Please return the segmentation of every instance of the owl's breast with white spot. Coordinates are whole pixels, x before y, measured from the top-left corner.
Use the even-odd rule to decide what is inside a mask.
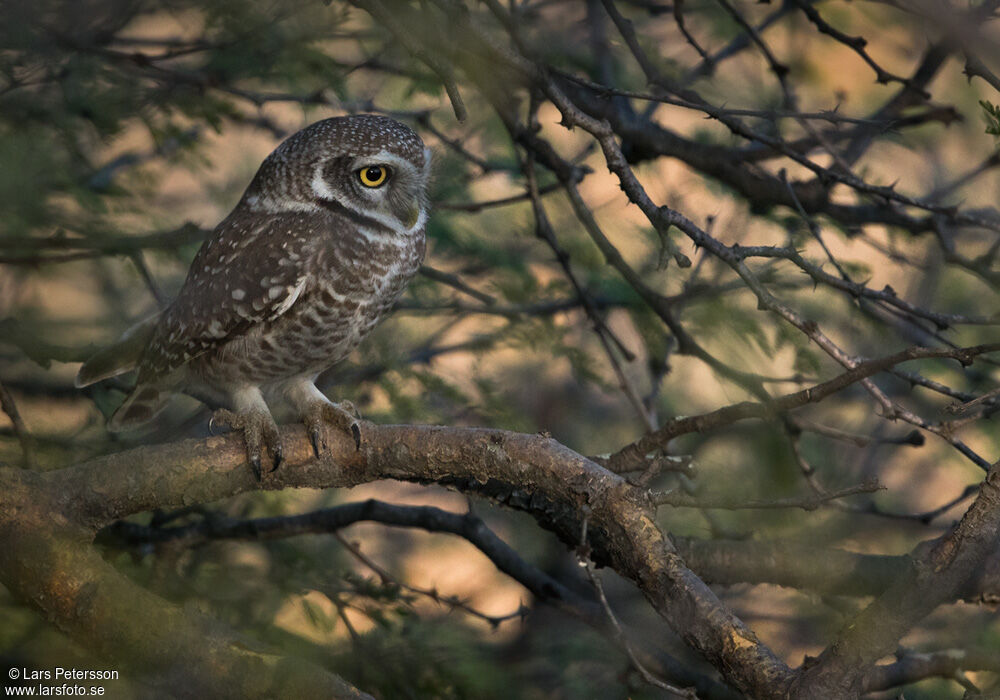
[[[382,240],[348,239],[324,252],[282,315],[252,332],[228,348],[227,356],[214,363],[221,372],[224,366],[228,381],[246,378],[255,382],[275,381],[297,375],[322,371],[345,359],[371,331],[396,302],[410,280],[418,271],[424,255],[423,231],[419,236]],[[233,356],[239,356],[238,366],[234,367]]]

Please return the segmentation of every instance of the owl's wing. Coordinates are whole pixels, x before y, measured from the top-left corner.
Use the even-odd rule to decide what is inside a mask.
[[[140,365],[139,382],[150,382],[166,375],[194,358],[223,345],[235,337],[246,334],[256,326],[274,320],[291,308],[306,285],[310,258],[315,254],[317,232],[329,225],[320,212],[267,215],[235,213],[222,222],[198,252],[178,297],[164,314],[147,347]]]

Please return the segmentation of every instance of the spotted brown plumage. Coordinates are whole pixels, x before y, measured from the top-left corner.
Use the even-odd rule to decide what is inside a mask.
[[[276,469],[281,460],[281,447],[267,401],[289,400],[306,424],[318,454],[322,423],[331,422],[359,434],[353,413],[329,401],[313,384],[319,373],[347,357],[391,307],[419,267],[425,253],[426,192],[431,156],[418,136],[407,127],[387,117],[364,115],[322,120],[291,136],[268,156],[232,213],[216,227],[197,253],[179,295],[165,312],[125,335],[118,346],[101,352],[79,370],[78,386],[138,368],[137,386],[108,422],[111,430],[125,429],[151,419],[173,393],[181,391],[219,408],[215,418],[243,431],[251,466],[259,478],[262,443],[270,449]]]

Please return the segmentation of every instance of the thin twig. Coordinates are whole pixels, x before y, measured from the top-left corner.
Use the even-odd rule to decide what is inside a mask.
[[[614,613],[609,603],[599,576],[593,571],[593,564],[589,557],[589,548],[586,543],[587,531],[587,519],[583,518],[580,554],[580,562],[597,594],[601,605],[613,630],[615,640],[625,653],[632,666],[640,675],[646,683],[666,691],[677,697],[686,698],[697,700],[697,695],[694,690],[690,688],[684,689],[665,682],[656,677],[642,664],[633,651],[632,646],[617,617]]]
[[[13,397],[4,384],[0,381],[0,408],[11,420],[14,433],[21,447],[24,466],[29,469],[35,466],[35,449],[34,440],[30,434],[21,416]]]

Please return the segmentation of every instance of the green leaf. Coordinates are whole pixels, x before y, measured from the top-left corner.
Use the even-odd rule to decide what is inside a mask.
[[[989,101],[980,99],[979,103],[983,110],[986,123],[986,128],[985,132],[996,137],[1000,137],[1000,105],[994,105]]]

